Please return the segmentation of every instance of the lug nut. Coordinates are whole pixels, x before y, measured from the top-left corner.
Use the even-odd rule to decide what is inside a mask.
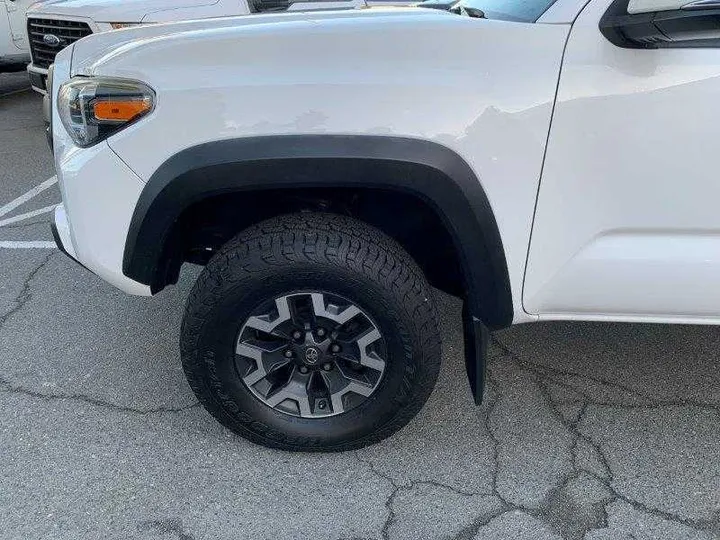
[[[308,372],[308,368],[305,366],[300,366],[299,371],[303,374],[307,374]]]
[[[336,353],[340,352],[341,348],[339,344],[333,344],[330,349],[331,349],[331,352]]]
[[[298,340],[302,337],[302,333],[299,330],[295,330],[292,334],[293,339]]]
[[[320,337],[324,337],[326,334],[326,333],[325,329],[321,328],[320,327],[317,331],[317,335]]]
[[[293,352],[291,350],[287,350],[284,352],[284,356],[287,358],[292,358],[293,356]]]
[[[326,404],[324,400],[318,403],[318,408],[322,410],[324,410],[326,408]]]
[[[326,363],[321,367],[326,371],[330,371],[332,369],[332,365],[330,363]]]

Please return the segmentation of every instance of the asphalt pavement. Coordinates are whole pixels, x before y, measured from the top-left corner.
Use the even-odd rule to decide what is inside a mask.
[[[179,283],[151,300],[123,295],[49,246],[49,212],[33,214],[61,200],[55,184],[3,215],[3,208],[53,175],[52,160],[43,135],[40,98],[29,90],[23,74],[0,76],[0,539],[222,540],[227,539],[511,539],[516,540],[719,539],[720,531],[720,328],[658,325],[554,323],[520,326],[497,333],[492,341],[487,400],[481,408],[473,405],[464,374],[459,300],[438,293],[444,339],[443,368],[437,388],[422,413],[397,435],[373,447],[353,452],[325,455],[290,454],[255,446],[221,427],[200,407],[185,382],[178,355],[178,331],[184,303],[198,268],[186,267]]]

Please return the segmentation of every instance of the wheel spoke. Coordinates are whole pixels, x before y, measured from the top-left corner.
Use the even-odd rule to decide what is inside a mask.
[[[346,394],[353,392],[361,395],[367,397],[372,394],[373,390],[372,388],[356,383],[351,383],[343,390],[331,395],[331,401],[333,413],[338,414],[344,412],[344,406],[343,399]]]
[[[351,305],[342,310],[337,306],[330,304],[326,306],[324,295],[319,293],[312,293],[311,296],[313,305],[313,309],[316,316],[326,318],[331,320],[339,325],[344,324],[362,312],[357,306]]]
[[[315,318],[311,306],[311,300],[309,294],[303,294],[301,295],[292,295],[287,297],[289,302],[291,319],[294,326],[298,328],[307,328],[315,322]]]
[[[249,386],[252,386],[267,376],[272,371],[284,365],[288,364],[290,360],[281,356],[279,353],[284,347],[282,345],[271,350],[262,348],[255,342],[246,341],[236,345],[236,354],[249,358],[255,361],[256,367],[253,371],[243,377],[243,381]]]
[[[348,351],[343,351],[337,355],[338,358],[350,364],[357,365],[361,365],[358,356],[354,354],[352,354]]]
[[[333,395],[344,390],[349,385],[349,380],[339,369],[335,369],[328,372],[322,372],[321,375],[327,390],[328,395],[332,396]]]
[[[310,416],[312,413],[306,386],[307,382],[307,378],[301,378],[294,372],[287,384],[270,395],[266,397],[266,403],[272,407],[275,407],[286,400],[294,401],[298,406],[301,416]]]
[[[333,413],[337,414],[344,411],[343,397],[349,393],[355,393],[368,398],[372,393],[376,385],[350,377],[343,370],[337,369],[329,372],[323,372],[322,376],[328,389],[331,399]]]
[[[273,319],[271,313],[263,315],[250,317],[247,321],[245,326],[269,334],[274,334],[276,328],[282,323],[291,319],[290,307],[288,301],[288,297],[284,296],[275,300],[275,303],[278,315]]]
[[[375,352],[368,353],[367,347],[382,338],[377,328],[373,328],[358,339],[357,342],[360,352],[360,361],[361,365],[365,366],[378,371],[383,371],[385,367],[385,361],[378,356]]]

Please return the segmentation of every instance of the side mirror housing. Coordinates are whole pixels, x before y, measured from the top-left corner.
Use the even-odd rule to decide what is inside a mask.
[[[668,0],[664,2],[653,2],[656,6],[661,5],[673,8],[660,11],[649,11],[646,6],[650,3],[644,0],[621,0],[613,3],[600,21],[600,30],[607,39],[617,46],[628,48],[706,47],[720,47],[720,2],[679,0]]]

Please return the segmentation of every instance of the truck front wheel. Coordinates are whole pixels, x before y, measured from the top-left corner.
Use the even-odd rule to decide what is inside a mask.
[[[254,442],[270,447],[299,451],[343,451],[362,447],[382,440],[407,424],[426,402],[437,379],[440,363],[440,340],[432,292],[418,266],[396,242],[378,230],[351,218],[329,214],[294,214],[271,219],[242,232],[214,255],[196,282],[186,308],[181,337],[182,362],[190,385],[206,409],[223,425]]]

